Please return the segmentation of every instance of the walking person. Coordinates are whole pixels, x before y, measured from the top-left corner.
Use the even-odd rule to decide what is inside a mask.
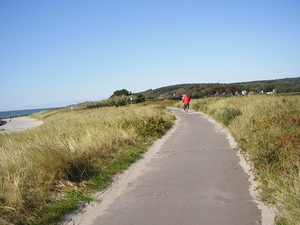
[[[190,100],[190,97],[189,97],[185,94],[183,94],[182,99],[184,106],[184,110],[187,114],[188,112]]]

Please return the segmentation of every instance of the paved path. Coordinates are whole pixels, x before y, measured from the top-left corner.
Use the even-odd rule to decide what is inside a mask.
[[[69,224],[114,225],[231,225],[252,225],[261,224],[261,213],[249,192],[249,185],[248,176],[239,164],[239,159],[236,152],[230,144],[226,132],[222,131],[216,124],[209,121],[205,115],[196,112],[184,113],[181,109],[171,109],[178,119],[176,125],[166,139],[156,150],[155,154],[148,158],[148,162],[141,162],[144,166],[132,170],[140,170],[136,176],[126,175],[122,184],[116,184],[110,192],[103,197],[103,201],[96,210],[88,212],[83,220],[75,222]]]

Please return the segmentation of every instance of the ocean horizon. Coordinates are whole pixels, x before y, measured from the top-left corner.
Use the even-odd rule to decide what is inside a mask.
[[[55,109],[56,107],[54,108],[45,108],[33,109],[19,110],[5,111],[1,111],[0,114],[0,118],[7,118],[23,116],[30,115],[35,113],[40,112],[44,110]]]

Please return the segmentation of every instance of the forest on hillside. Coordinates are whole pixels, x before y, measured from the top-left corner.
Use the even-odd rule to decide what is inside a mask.
[[[300,92],[300,77],[295,78],[289,78],[273,80],[253,81],[249,82],[235,83],[226,84],[218,83],[207,83],[181,84],[163,87],[156,89],[152,89],[139,93],[145,96],[147,100],[181,99],[182,94],[186,94],[193,98],[199,98],[217,96],[223,95],[224,96],[244,95],[251,94],[264,94],[285,93],[289,93]]]

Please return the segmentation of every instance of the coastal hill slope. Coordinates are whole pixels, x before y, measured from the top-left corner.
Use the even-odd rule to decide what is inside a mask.
[[[230,95],[241,94],[244,90],[248,92],[260,93],[264,93],[273,92],[275,89],[277,93],[285,93],[300,92],[300,77],[295,78],[286,78],[282,79],[266,80],[245,82],[224,84],[225,83],[198,83],[180,84],[168,86],[163,87],[155,89],[151,89],[138,93],[145,96],[149,100],[177,99],[181,99],[182,94],[185,93],[193,98],[199,98],[212,96],[219,95]]]

